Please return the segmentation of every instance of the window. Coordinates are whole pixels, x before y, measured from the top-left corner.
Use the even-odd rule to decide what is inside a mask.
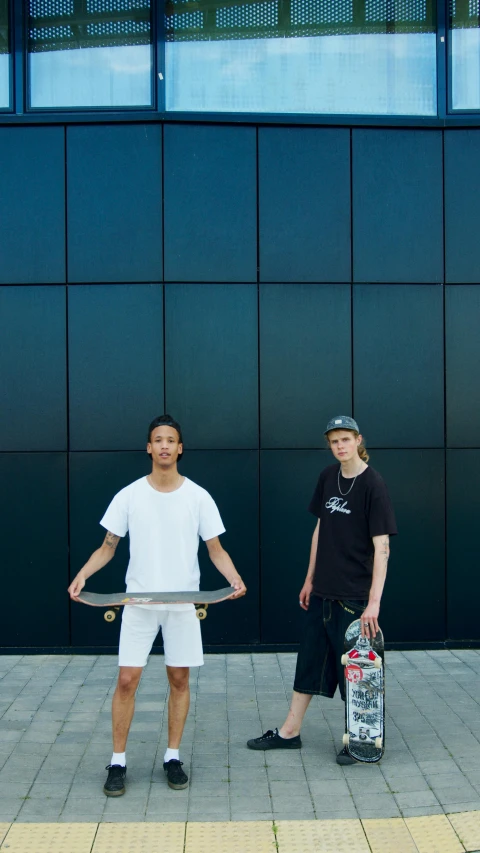
[[[0,109],[8,109],[10,106],[10,58],[9,35],[8,6],[8,0],[0,0]]]
[[[451,73],[451,109],[466,110],[480,110],[480,0],[452,0],[450,8],[450,51]]]
[[[31,108],[126,107],[152,106],[152,60],[150,0],[29,0],[28,57],[30,104]]]
[[[246,0],[240,3],[230,0],[166,0],[166,110],[185,111],[411,115],[436,115],[436,25],[434,0]]]

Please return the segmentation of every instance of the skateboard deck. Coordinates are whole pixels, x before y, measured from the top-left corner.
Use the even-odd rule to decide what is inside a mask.
[[[196,605],[196,614],[199,619],[206,619],[208,605],[221,602],[231,598],[236,591],[234,587],[228,587],[223,589],[208,591],[143,592],[135,592],[107,593],[103,594],[89,592],[82,590],[76,599],[80,602],[95,607],[114,607],[116,611],[122,606],[130,605],[171,604],[191,603]],[[113,621],[116,615],[114,610],[108,610],[104,615],[105,621]]]
[[[351,757],[361,762],[374,763],[381,759],[384,752],[385,730],[385,711],[384,698],[385,690],[384,667],[384,641],[383,634],[380,629],[374,638],[362,638],[360,620],[356,620],[349,625],[345,634],[344,651],[341,662],[345,669],[346,700],[345,705],[345,731],[343,742]]]

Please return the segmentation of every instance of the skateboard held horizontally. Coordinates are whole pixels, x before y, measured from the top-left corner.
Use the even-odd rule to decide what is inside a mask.
[[[385,728],[385,707],[384,700],[385,690],[384,667],[384,640],[382,630],[378,631],[375,638],[362,637],[360,620],[356,620],[349,625],[345,634],[344,651],[341,662],[345,669],[345,686],[346,690],[345,713],[345,731],[343,742],[351,757],[361,762],[373,763],[379,761],[384,754]]]
[[[187,591],[165,592],[129,592],[101,594],[81,591],[77,597],[79,602],[96,607],[105,607],[114,608],[106,611],[104,617],[107,622],[113,621],[116,615],[115,611],[120,609],[120,606],[133,605],[137,606],[155,604],[176,604],[193,603],[196,607],[196,615],[201,620],[206,618],[208,605],[224,601],[232,597],[237,590],[233,587],[228,587],[223,589],[211,591]]]

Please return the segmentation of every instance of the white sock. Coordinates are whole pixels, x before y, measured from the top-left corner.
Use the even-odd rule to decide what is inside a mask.
[[[125,752],[121,753],[115,753],[115,751],[112,755],[111,763],[112,767],[114,765],[119,765],[123,767],[127,766],[126,765],[126,754]]]
[[[173,749],[167,748],[167,749],[164,756],[164,763],[166,763],[173,759],[179,760],[179,750],[177,749]]]

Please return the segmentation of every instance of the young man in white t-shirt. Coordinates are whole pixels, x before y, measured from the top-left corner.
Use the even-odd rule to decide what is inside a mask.
[[[121,490],[113,499],[100,523],[107,531],[103,544],[91,556],[68,588],[74,601],[88,578],[107,564],[114,555],[119,539],[129,533],[130,543],[130,558],[126,576],[127,592],[161,592],[199,589],[200,574],[197,554],[200,537],[205,541],[211,560],[219,571],[236,590],[235,598],[244,595],[246,588],[231,559],[217,539],[225,530],[216,505],[208,492],[177,472],[177,463],[183,453],[181,426],[167,414],[155,419],[149,426],[147,450],[152,460],[152,472]],[[113,753],[104,790],[106,796],[121,796],[125,791],[126,761],[125,748],[134,711],[135,693],[158,631],[162,629],[166,667],[170,688],[168,707],[168,746],[164,759],[164,768],[170,788],[187,788],[188,780],[179,757],[179,749],[190,702],[189,667],[203,665],[203,652],[199,619],[192,604],[172,605],[147,605],[124,608],[119,645],[119,677],[112,704]]]

